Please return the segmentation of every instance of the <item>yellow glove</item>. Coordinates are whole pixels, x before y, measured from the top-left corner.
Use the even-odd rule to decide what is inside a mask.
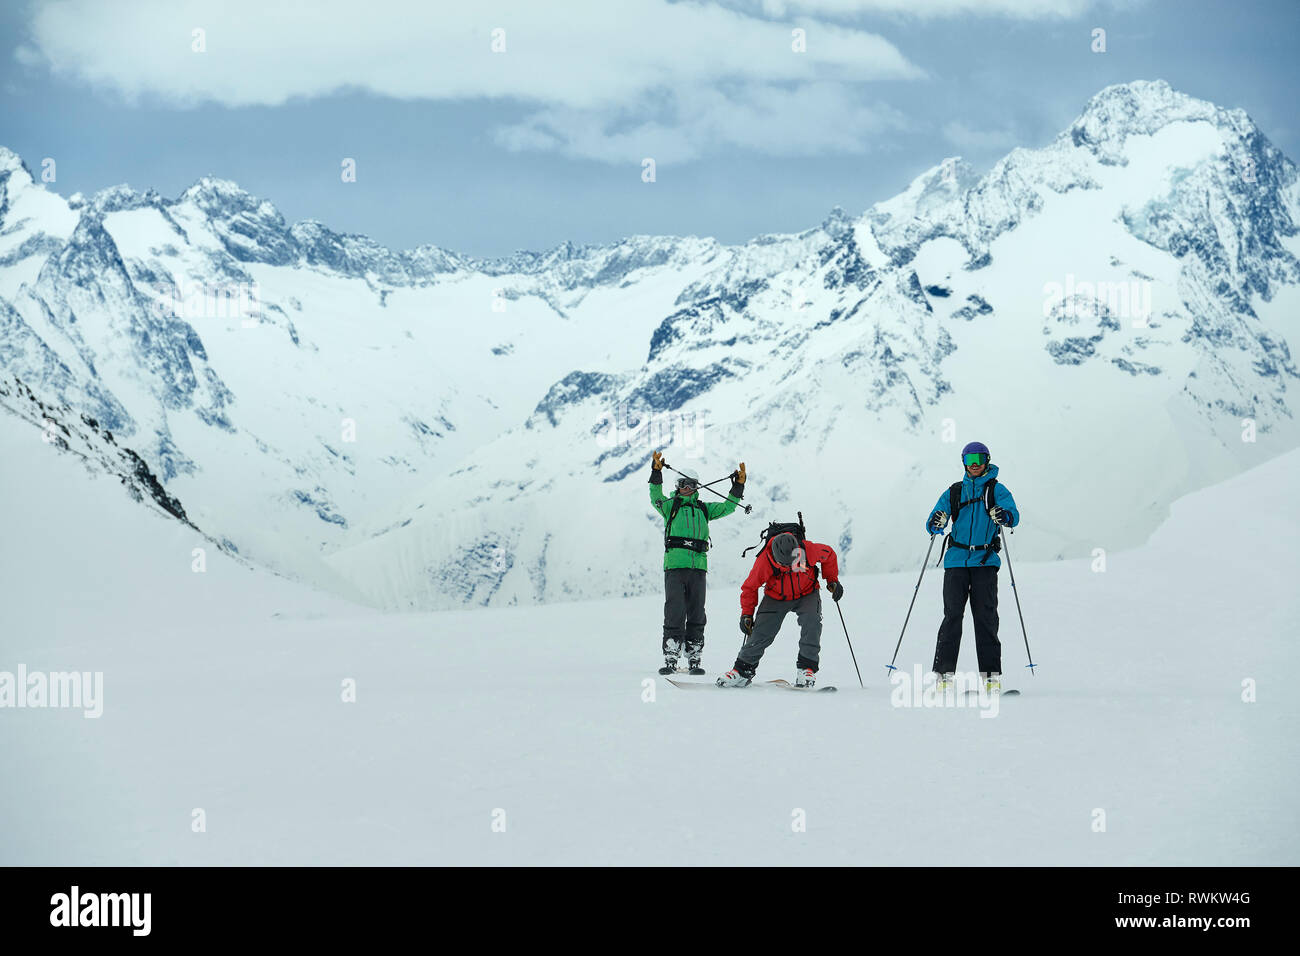
[[[661,470],[663,466],[663,458],[660,452],[657,451],[653,453],[652,462],[652,470]]]
[[[744,462],[740,462],[737,473],[736,480],[739,484],[744,484],[746,480],[746,467]]]

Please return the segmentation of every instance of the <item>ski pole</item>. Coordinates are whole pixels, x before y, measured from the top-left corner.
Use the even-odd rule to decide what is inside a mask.
[[[837,600],[835,605],[841,619],[844,630],[857,675],[861,686],[864,690],[864,686],[849,636],[842,611]]]
[[[1008,548],[1005,540],[1003,545],[1006,550],[1007,563],[1012,587],[1016,602],[1018,614],[1022,628],[1029,664],[1026,666],[1031,670],[1031,674],[1036,674],[1035,667],[1030,649],[1020,604],[1018,597],[1018,591],[1015,584],[1014,574]],[[1008,529],[1009,533],[1012,529]]]
[[[918,592],[920,583],[923,578],[936,535],[931,533],[929,546],[913,594],[899,639],[895,649],[894,655],[886,669],[891,672],[896,669],[895,664],[898,652],[901,647],[901,643]]]
[[[734,471],[732,473],[723,476],[710,482],[704,483],[700,487],[709,487],[723,481],[728,480],[734,481],[738,474],[738,472]]]
[[[714,490],[712,486],[724,481],[730,481],[734,483],[738,477],[739,473],[737,470],[712,481],[701,484],[701,487],[708,488]],[[750,510],[747,506],[746,511]]]
[[[720,492],[713,488],[706,485],[699,486],[705,488],[726,501],[729,496]],[[663,467],[680,475],[683,473],[674,468],[665,461],[662,461]],[[747,514],[752,513],[752,505],[745,504],[738,506]],[[716,481],[724,480],[720,478]]]

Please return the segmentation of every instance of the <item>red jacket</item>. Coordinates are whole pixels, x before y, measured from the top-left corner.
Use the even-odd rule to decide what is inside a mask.
[[[819,588],[815,571],[816,565],[821,564],[822,573],[828,583],[838,581],[838,569],[836,553],[830,546],[805,540],[805,570],[797,570],[779,565],[770,555],[770,544],[760,552],[750,573],[741,587],[741,604],[742,614],[753,615],[758,601],[758,589],[762,586],[766,595],[776,600],[790,601],[800,598]]]

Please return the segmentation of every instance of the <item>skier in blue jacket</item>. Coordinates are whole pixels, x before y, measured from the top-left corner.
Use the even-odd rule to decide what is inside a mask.
[[[974,622],[978,662],[987,690],[1001,691],[1001,646],[998,638],[997,581],[1001,527],[1015,527],[1021,519],[1010,490],[996,480],[999,467],[991,464],[988,447],[979,442],[971,442],[961,450],[965,477],[943,493],[925,521],[929,534],[942,534],[950,519],[953,523],[944,544],[944,615],[938,634],[933,670],[939,675],[939,689],[952,686],[958,658],[965,607],[969,597]]]

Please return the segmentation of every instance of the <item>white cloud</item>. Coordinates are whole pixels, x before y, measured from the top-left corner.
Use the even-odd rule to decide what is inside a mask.
[[[888,106],[863,101],[852,89],[836,83],[810,83],[790,89],[758,84],[725,93],[709,88],[660,92],[660,99],[637,114],[647,117],[623,129],[624,111],[601,110],[546,109],[498,132],[498,143],[515,150],[550,148],[571,156],[622,162],[650,157],[661,163],[690,161],[714,149],[729,147],[749,148],[780,156],[820,155],[830,152],[859,152],[870,148],[874,137],[910,127],[902,113]]]
[[[887,108],[867,102],[866,84],[878,80],[913,80],[926,75],[886,39],[870,32],[809,19],[779,24],[715,4],[638,0],[565,0],[559,6],[528,1],[431,4],[393,0],[317,0],[309,5],[268,3],[264,0],[143,0],[119,5],[90,0],[43,0],[32,7],[29,43],[14,52],[21,61],[133,101],[184,107],[211,101],[233,107],[272,105],[354,88],[389,97],[432,100],[507,99],[535,105],[536,113],[497,133],[498,141],[514,149],[552,149],[611,161],[650,155],[647,140],[667,156],[689,157],[726,143],[782,153],[867,148],[867,136],[897,120]],[[807,30],[807,53],[791,52],[791,28]],[[493,53],[493,29],[505,29],[506,53]],[[204,29],[206,53],[192,52],[192,30]]]
[[[986,130],[974,129],[959,121],[951,121],[943,126],[942,133],[945,139],[963,149],[975,151],[992,151],[1006,149],[1017,145],[1021,139],[1012,129],[994,129]]]
[[[968,16],[993,17],[1025,20],[1044,19],[1070,19],[1080,16],[1094,6],[1094,0],[732,0],[738,8],[760,10],[768,16],[783,17],[796,13],[837,17],[848,17],[863,14],[892,14],[928,19]]]

